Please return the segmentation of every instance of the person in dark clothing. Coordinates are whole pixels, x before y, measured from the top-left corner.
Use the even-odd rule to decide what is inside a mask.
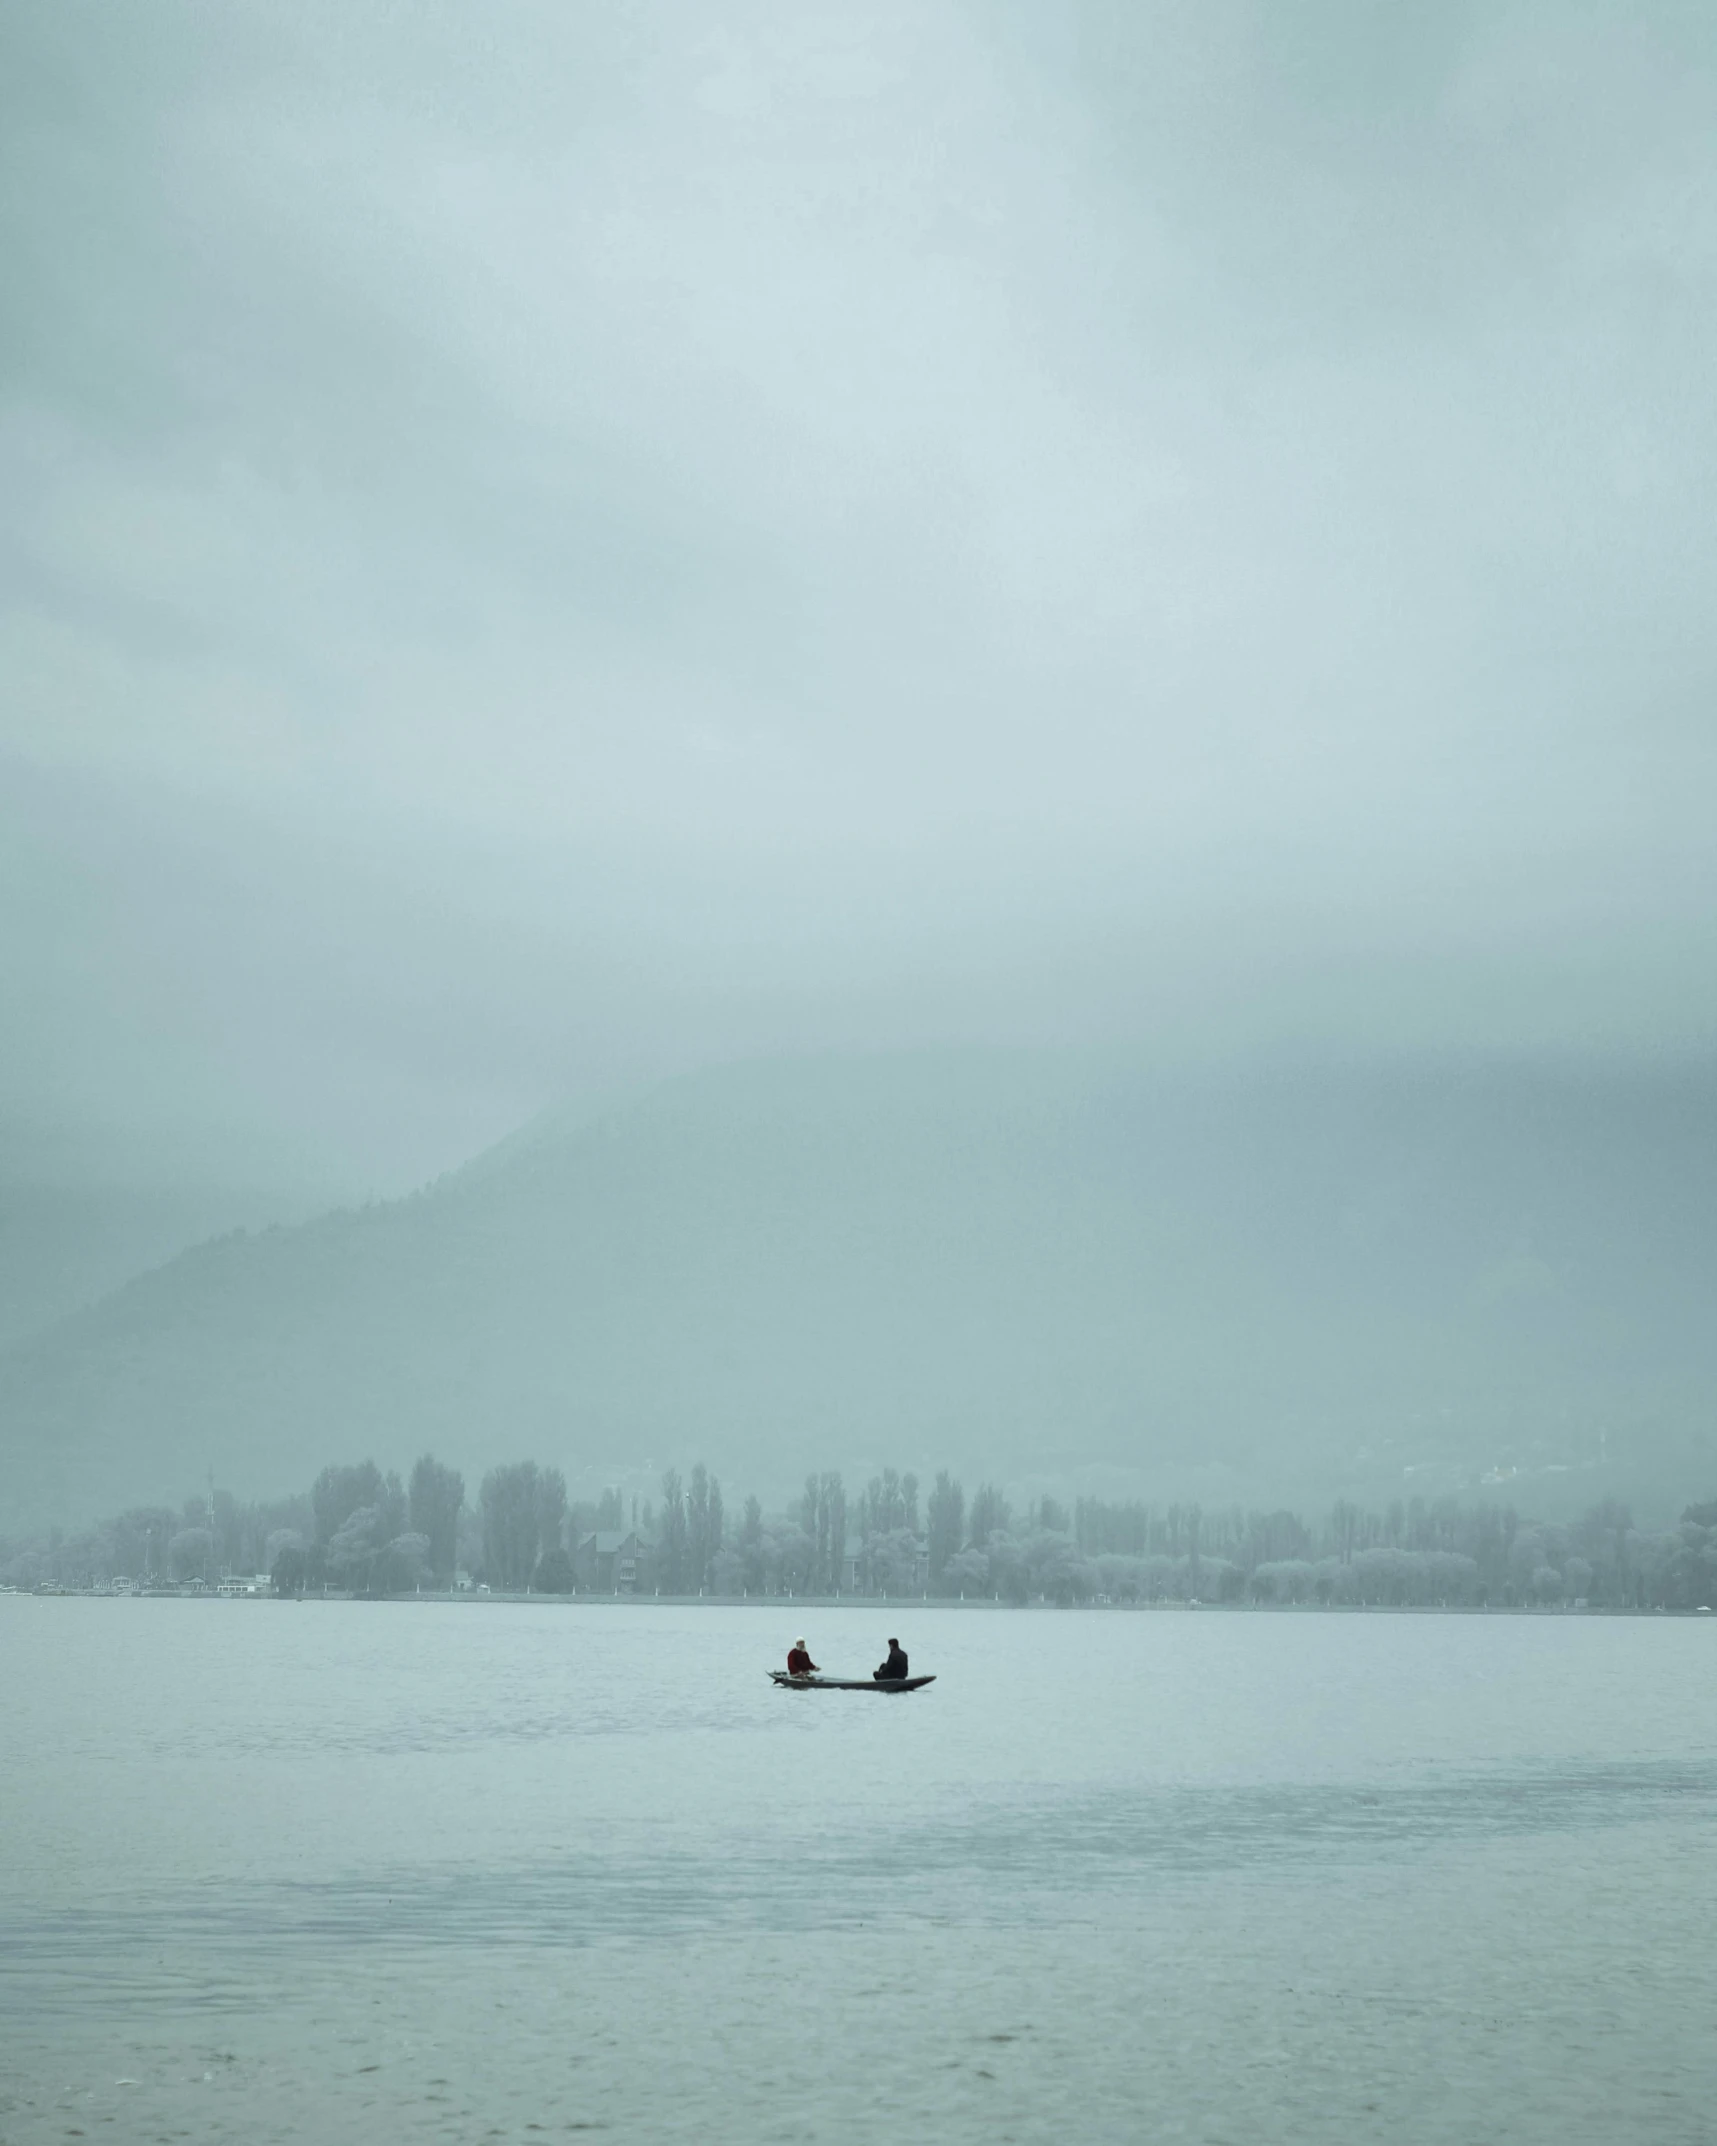
[[[817,1666],[809,1655],[805,1640],[801,1637],[795,1640],[794,1644],[787,1657],[787,1665],[788,1673],[793,1676],[800,1676],[816,1672]]]
[[[888,1642],[889,1652],[887,1660],[873,1674],[873,1681],[903,1681],[908,1675],[908,1658],[897,1639],[891,1637]]]

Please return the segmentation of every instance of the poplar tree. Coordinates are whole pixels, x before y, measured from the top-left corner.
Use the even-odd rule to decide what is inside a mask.
[[[927,1503],[929,1581],[932,1590],[941,1591],[948,1565],[958,1552],[962,1544],[965,1502],[962,1486],[944,1470],[939,1472]]]

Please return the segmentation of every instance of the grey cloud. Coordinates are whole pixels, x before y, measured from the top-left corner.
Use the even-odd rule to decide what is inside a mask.
[[[792,1042],[1111,1033],[1165,1048],[1561,1043],[1669,1047],[1709,1037],[1713,366],[1717,40],[1703,11],[1210,6],[685,11],[152,5],[122,14],[57,4],[8,11],[1,659],[14,831],[2,962],[20,1086],[219,1091],[238,1115],[423,1166],[579,1079]]]

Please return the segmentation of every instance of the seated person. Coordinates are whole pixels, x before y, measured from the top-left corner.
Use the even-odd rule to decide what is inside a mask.
[[[908,1675],[908,1658],[897,1639],[891,1637],[888,1642],[889,1652],[887,1660],[873,1674],[873,1680],[879,1682],[904,1680]]]
[[[818,1668],[809,1655],[804,1637],[795,1640],[787,1658],[787,1671],[790,1676],[801,1676],[815,1672]]]

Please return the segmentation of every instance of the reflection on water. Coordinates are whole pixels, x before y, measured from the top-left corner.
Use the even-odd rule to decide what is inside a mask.
[[[1143,1886],[1215,1872],[1361,1864],[1446,1844],[1681,1818],[1710,1824],[1717,1815],[1717,1766],[1623,1764],[1505,1779],[1475,1776],[1422,1786],[1217,1789],[1033,1801],[1030,1810],[990,1807],[966,1820],[896,1829],[889,1856],[832,1845],[789,1857],[758,1851],[713,1859],[689,1849],[666,1849],[644,1867],[562,1850],[541,1862],[425,1872],[403,1863],[353,1875],[135,1896],[107,1906],[14,1909],[0,1979],[16,2005],[40,1998],[47,1963],[94,1981],[145,1944],[362,1946],[570,1945],[744,1931],[796,1933],[956,1919],[984,1929],[1066,1918],[1085,1890]]]

